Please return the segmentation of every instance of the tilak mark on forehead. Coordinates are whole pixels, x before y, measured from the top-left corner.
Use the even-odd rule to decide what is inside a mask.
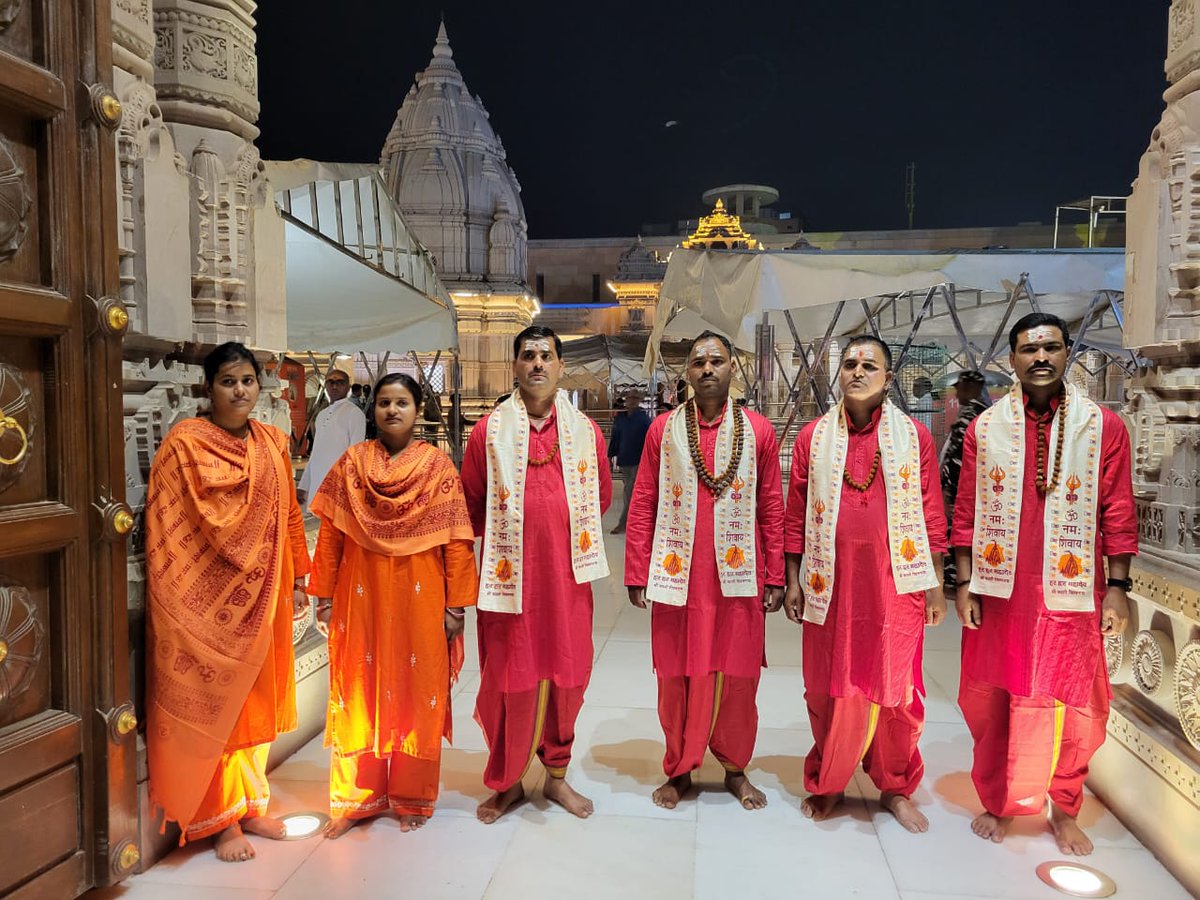
[[[1030,329],[1026,333],[1026,342],[1032,342],[1055,341],[1060,340],[1060,336],[1056,334],[1057,329],[1051,326],[1045,325],[1041,325]]]
[[[536,353],[548,353],[552,351],[552,346],[550,341],[545,339],[525,339],[523,346],[523,351],[532,351]]]

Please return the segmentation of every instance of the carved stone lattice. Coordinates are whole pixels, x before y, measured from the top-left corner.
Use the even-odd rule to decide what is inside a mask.
[[[16,254],[28,231],[28,214],[32,202],[28,189],[26,175],[9,143],[0,136],[0,262],[6,262]]]
[[[301,642],[311,626],[315,623],[315,610],[314,606],[311,602],[306,608],[304,615],[299,618],[293,618],[293,631],[292,635],[293,645],[297,645]]]
[[[28,689],[38,670],[45,648],[45,632],[27,589],[19,583],[0,577],[0,705],[8,702]]]
[[[1186,645],[1179,655],[1176,665],[1174,688],[1177,713],[1182,730],[1190,743],[1200,751],[1200,640],[1193,640]]]
[[[1137,633],[1132,643],[1133,677],[1138,688],[1149,697],[1157,697],[1164,693],[1164,686],[1171,682],[1174,663],[1174,648],[1170,636],[1156,630],[1144,630]]]
[[[0,358],[0,493],[16,484],[24,471],[31,455],[38,425],[34,398],[21,370]]]
[[[1107,669],[1110,682],[1117,685],[1127,680],[1129,676],[1130,664],[1129,644],[1123,635],[1118,634],[1105,638],[1104,647]]]

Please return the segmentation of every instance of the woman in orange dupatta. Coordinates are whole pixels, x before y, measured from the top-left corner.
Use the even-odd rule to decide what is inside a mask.
[[[216,834],[216,855],[227,862],[251,859],[256,854],[243,831],[279,840],[285,834],[280,821],[264,816],[270,798],[265,769],[268,747],[278,733],[296,728],[292,617],[308,605],[303,583],[309,564],[286,438],[279,430],[248,419],[259,394],[260,365],[243,345],[232,342],[217,347],[204,361],[206,389],[211,401],[211,417],[182,420],[167,434],[152,464],[145,514],[147,582],[147,745],[151,802],[182,828],[181,843]]]
[[[419,385],[405,374],[385,376],[375,388],[373,414],[379,438],[354,445],[334,464],[309,508],[322,520],[308,592],[317,599],[317,625],[328,633],[331,687],[325,744],[332,747],[330,786],[331,821],[324,831],[327,838],[340,837],[358,820],[392,810],[399,816],[402,832],[419,828],[432,815],[438,795],[442,738],[451,738],[450,686],[462,667],[464,608],[476,603],[477,580],[472,529],[459,476],[450,459],[434,446],[411,437],[422,397]]]

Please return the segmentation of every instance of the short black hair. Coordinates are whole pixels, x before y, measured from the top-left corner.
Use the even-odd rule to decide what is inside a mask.
[[[716,339],[724,346],[731,359],[733,356],[733,346],[729,338],[721,334],[711,330],[704,330],[691,341],[688,353],[689,357],[695,346],[703,340]]]
[[[537,325],[531,325],[520,332],[513,340],[513,356],[514,360],[519,358],[522,346],[526,340],[535,339],[552,338],[558,358],[562,360],[562,342],[558,335],[551,329],[545,326]]]
[[[1015,352],[1019,333],[1043,325],[1049,325],[1059,328],[1065,345],[1070,346],[1071,342],[1068,328],[1064,320],[1056,315],[1040,312],[1033,312],[1024,316],[1015,323],[1010,330],[1009,335],[1010,350]]]
[[[423,401],[423,394],[421,386],[414,378],[403,372],[394,372],[385,376],[376,384],[375,395],[377,401],[380,390],[387,385],[397,384],[409,391],[413,399],[415,406],[420,407]]]
[[[217,375],[221,367],[227,364],[237,362],[248,362],[253,367],[256,377],[261,379],[262,371],[261,365],[248,348],[240,342],[228,341],[216,347],[205,356],[202,364],[206,383],[210,386],[214,384]]]
[[[843,352],[843,357],[855,346],[861,344],[871,344],[876,346],[881,349],[884,357],[886,370],[891,371],[893,367],[893,360],[890,347],[880,338],[872,334],[863,334],[852,337],[848,342]]]

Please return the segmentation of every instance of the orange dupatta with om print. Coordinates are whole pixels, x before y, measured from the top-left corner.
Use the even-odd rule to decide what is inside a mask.
[[[367,550],[387,556],[408,556],[458,540],[475,540],[458,472],[447,455],[426,442],[415,440],[394,459],[378,440],[370,440],[351,446],[333,467],[310,505],[310,510]],[[451,681],[455,681],[464,661],[464,643],[461,633],[450,646]]]
[[[173,427],[154,459],[145,513],[148,601],[148,652],[147,743],[152,802],[185,829],[195,816],[271,646],[275,614],[284,577],[293,574],[293,553],[306,553],[289,544],[289,513],[295,500],[286,437],[274,429],[251,420],[249,440],[242,441],[205,419],[188,419]]]

